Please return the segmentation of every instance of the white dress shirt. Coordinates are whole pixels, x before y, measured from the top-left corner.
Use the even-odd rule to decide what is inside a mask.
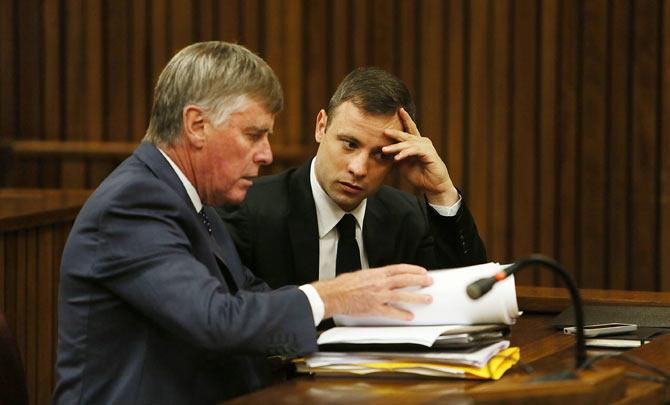
[[[299,287],[300,290],[306,295],[312,310],[313,317],[315,326],[319,324],[322,320],[325,312],[324,304],[315,288],[311,284],[306,284]],[[195,188],[192,184],[176,164],[172,161],[170,157],[159,148],[158,149],[168,162],[173,169],[184,186],[196,212],[197,213],[201,211],[203,205],[199,196]]]

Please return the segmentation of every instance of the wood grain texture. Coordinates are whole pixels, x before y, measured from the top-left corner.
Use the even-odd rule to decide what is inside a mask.
[[[340,80],[355,66],[381,66],[404,79],[415,98],[421,133],[431,138],[474,215],[492,260],[506,263],[536,250],[558,258],[584,287],[659,290],[670,290],[670,163],[664,158],[670,151],[670,72],[670,18],[668,0],[614,1],[540,0],[417,0],[241,0],[35,1],[6,0],[0,7],[0,139],[51,142],[139,142],[148,122],[153,87],[163,66],[178,49],[194,41],[218,39],[242,43],[269,61],[285,88],[285,108],[277,119],[272,141],[277,162],[262,173],[274,173],[294,163],[280,159],[283,150],[301,150],[300,156],[310,156],[316,150],[313,135],[315,115],[325,105]],[[27,153],[13,162],[9,186],[80,188],[94,188],[119,161],[97,159],[97,153],[67,153],[54,143],[53,152]],[[547,286],[556,284],[551,273],[522,274],[519,283]],[[396,176],[391,183],[411,192],[411,187]]]

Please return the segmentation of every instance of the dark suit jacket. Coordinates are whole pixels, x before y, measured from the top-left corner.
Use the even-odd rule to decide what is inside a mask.
[[[262,386],[268,376],[266,355],[288,355],[303,354],[316,350],[313,316],[306,296],[294,286],[272,291],[242,265],[227,231],[213,209],[205,207],[212,223],[213,235],[208,234],[177,175],[154,145],[143,144],[105,180],[85,204],[78,216],[66,244],[62,260],[59,299],[59,333],[55,403],[70,404],[210,404]]]
[[[319,268],[318,250],[319,242],[316,210],[309,178],[311,161],[299,167],[291,169],[281,174],[258,179],[250,189],[244,202],[238,206],[229,206],[218,209],[232,234],[243,261],[253,272],[274,287],[290,284],[301,284],[318,280]],[[430,269],[457,267],[486,262],[486,253],[469,210],[463,203],[455,217],[442,217],[422,199],[390,187],[384,186],[376,194],[368,197],[363,229],[363,239],[370,267],[376,267],[397,263],[418,264]]]

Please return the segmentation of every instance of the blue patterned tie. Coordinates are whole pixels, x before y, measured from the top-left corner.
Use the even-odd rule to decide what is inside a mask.
[[[198,213],[198,215],[205,226],[210,236],[211,234],[212,236],[212,227],[211,222],[210,222],[208,217],[204,211],[204,206]]]

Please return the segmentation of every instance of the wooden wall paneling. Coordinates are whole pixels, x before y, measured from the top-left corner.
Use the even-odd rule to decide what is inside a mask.
[[[656,112],[658,96],[657,69],[658,55],[658,11],[657,2],[652,0],[633,1],[634,31],[634,40],[633,95],[633,138],[631,154],[632,164],[632,186],[630,190],[632,197],[632,238],[630,247],[632,251],[631,276],[631,288],[638,290],[653,290],[657,288],[655,274],[657,267],[655,245],[657,225],[656,186],[657,166],[655,148],[656,148],[657,122]]]
[[[9,270],[5,250],[5,233],[0,231],[0,297],[0,312],[5,315],[6,311],[6,305],[5,300],[7,296],[7,289],[8,288],[6,281],[6,274]]]
[[[372,0],[371,7],[372,9],[370,30],[371,42],[372,64],[390,72],[394,72],[394,55],[398,49],[394,41],[395,36],[394,33],[396,28],[394,22],[394,15],[397,12],[393,1],[383,0]]]
[[[215,34],[215,23],[214,2],[217,0],[200,0],[195,6],[196,17],[194,19],[196,23],[196,39],[203,41],[209,41],[218,39],[218,34]],[[270,7],[270,3],[274,1],[270,1],[267,6]]]
[[[194,9],[193,2],[189,0],[171,0],[167,22],[168,28],[171,32],[170,55],[164,64],[170,59],[171,55],[173,55],[183,48],[194,42]]]
[[[304,63],[302,50],[303,28],[302,22],[303,10],[301,1],[287,0],[285,6],[284,28],[286,36],[284,44],[285,54],[284,64],[285,78],[284,88],[285,92],[285,131],[284,138],[289,145],[300,145],[302,141],[302,134],[304,130],[313,135],[313,125],[306,129],[302,128],[303,101],[305,89],[303,81],[304,73],[303,69]]]
[[[57,356],[58,332],[58,295],[60,276],[60,270],[62,254],[63,249],[73,223],[54,224],[54,237],[53,242],[54,250],[51,280],[53,288],[53,293],[51,297],[52,316],[53,334],[51,360],[55,366]],[[55,386],[55,377],[52,373],[52,387]]]
[[[241,17],[242,25],[242,44],[261,56],[262,58],[264,55],[264,38],[263,34],[264,26],[264,22],[260,19],[265,15],[260,11],[263,4],[261,0],[244,0],[242,3],[242,13]]]
[[[468,195],[468,185],[464,183],[464,152],[466,125],[464,121],[466,82],[464,62],[465,58],[464,11],[464,1],[455,0],[445,4],[445,13],[433,18],[439,19],[443,15],[446,27],[444,48],[438,51],[437,55],[444,54],[446,58],[444,67],[439,70],[445,73],[445,80],[439,85],[424,82],[423,69],[430,69],[425,46],[420,47],[421,51],[418,56],[418,65],[421,69],[419,76],[419,95],[423,98],[423,91],[429,91],[435,93],[435,89],[442,89],[444,96],[440,101],[444,108],[437,112],[438,116],[442,115],[447,119],[445,124],[446,132],[443,146],[436,135],[426,132],[426,136],[430,136],[448,168],[452,180],[456,186],[462,188],[466,196]],[[421,19],[418,25],[422,26],[426,23],[425,10],[426,3],[422,2]],[[422,107],[421,111],[422,122],[427,119],[428,112]],[[428,28],[422,27],[420,43],[425,43],[424,33]]]
[[[21,28],[15,30],[18,43],[29,45],[20,47],[17,52],[18,64],[15,76],[18,80],[18,91],[13,98],[17,104],[18,128],[17,138],[24,139],[36,139],[42,136],[41,132],[43,124],[43,119],[41,81],[43,57],[42,49],[43,45],[41,33],[42,26],[41,21],[41,9],[38,1],[31,0],[16,2],[18,20],[13,24]],[[38,187],[40,181],[39,177],[40,169],[38,163],[30,161],[18,162],[15,173],[22,173],[20,181],[23,186],[32,187]]]
[[[370,42],[370,26],[371,22],[370,9],[370,0],[349,0],[349,5],[351,9],[352,27],[350,42],[353,67],[368,66],[371,62],[369,58],[372,45]]]
[[[104,46],[103,31],[105,24],[103,17],[103,3],[98,1],[86,1],[83,5],[83,19],[84,45],[82,51],[86,67],[83,72],[86,85],[82,91],[84,101],[82,108],[85,113],[84,124],[86,140],[95,141],[102,141],[105,136],[105,113],[107,89],[104,85],[106,81],[102,79],[109,68],[103,64],[103,53],[107,52],[108,48]],[[112,169],[110,162],[92,159],[86,163],[86,169],[89,173],[86,180],[86,187],[96,187]],[[112,66],[113,69],[122,69],[121,65],[117,67]],[[143,2],[137,2],[133,4],[140,4]]]
[[[130,114],[132,102],[130,94],[130,68],[133,57],[130,53],[129,36],[130,23],[128,19],[130,4],[128,0],[104,2],[105,24],[103,33],[104,43],[103,67],[107,80],[105,80],[104,101],[107,111],[105,121],[103,139],[111,141],[126,141],[130,128]],[[179,36],[190,21],[184,14],[177,24],[169,24],[173,30],[173,39],[176,43],[182,40]],[[174,0],[173,7],[178,7],[180,3]],[[183,14],[175,14],[175,10],[172,10],[172,17]],[[180,13],[187,13],[187,10],[179,10]]]
[[[540,160],[538,170],[540,174],[537,192],[539,201],[538,246],[538,251],[550,257],[556,257],[556,223],[558,218],[556,209],[558,197],[556,192],[557,186],[556,178],[557,170],[556,148],[558,139],[556,113],[557,103],[557,70],[558,52],[557,48],[558,34],[558,0],[544,0],[540,5],[540,25],[538,41],[539,85],[538,93],[539,97],[539,132],[537,148]],[[555,275],[547,271],[538,272],[539,279],[538,284],[544,286],[553,286],[557,283]]]
[[[17,318],[16,314],[18,285],[17,275],[18,257],[17,258],[18,245],[16,232],[8,232],[3,234],[5,249],[4,258],[5,289],[3,291],[3,309],[10,329],[16,338],[17,328]]]
[[[32,403],[38,403],[37,396],[39,389],[37,382],[38,365],[37,348],[37,339],[39,328],[37,321],[37,235],[36,229],[30,229],[26,231],[26,246],[25,253],[26,257],[25,278],[25,337],[26,341],[25,350],[25,357],[27,386],[32,398]]]
[[[513,238],[514,242],[513,259],[524,257],[536,250],[537,200],[535,177],[537,168],[535,151],[536,145],[536,87],[537,83],[536,58],[536,47],[537,17],[536,10],[537,2],[530,0],[515,3],[513,16],[514,32],[513,40],[514,54],[513,62],[514,98],[513,132],[511,142],[514,153],[512,159],[513,180],[510,190],[513,194],[512,202]],[[537,272],[521,272],[516,277],[518,284],[532,284],[537,277]]]
[[[83,4],[81,0],[73,0],[66,3],[64,9],[65,17],[65,43],[62,64],[66,67],[64,77],[64,90],[61,98],[65,105],[64,126],[64,140],[82,140],[86,138],[84,127],[84,116],[82,108],[82,91],[81,80],[85,75],[84,62],[82,50],[84,39],[83,23],[88,16],[83,15]],[[86,184],[86,164],[80,160],[63,160],[61,164],[61,188],[84,188]],[[106,71],[97,80],[101,81]],[[87,99],[86,102],[94,100]]]
[[[61,125],[63,110],[60,98],[63,90],[61,86],[62,69],[61,58],[61,25],[60,2],[56,1],[46,1],[42,6],[43,10],[44,52],[44,70],[43,83],[44,92],[42,100],[44,115],[43,137],[48,140],[58,140],[62,137],[63,129]],[[40,175],[42,187],[58,188],[60,184],[60,162],[52,160],[42,162]]]
[[[148,35],[151,46],[150,53],[151,75],[150,79],[152,92],[148,97],[153,97],[153,89],[164,66],[172,55],[170,47],[169,30],[167,21],[168,9],[168,0],[151,0],[150,4],[149,15],[149,22],[150,26]]]
[[[608,68],[608,114],[607,171],[606,241],[607,245],[606,267],[607,271],[607,288],[627,289],[630,281],[628,273],[630,252],[627,246],[630,239],[629,218],[629,173],[628,169],[629,133],[632,118],[629,113],[631,107],[630,76],[633,62],[630,56],[631,49],[630,2],[612,2],[609,7],[610,29]]]
[[[284,0],[268,1],[264,10],[266,15],[264,18],[267,23],[266,37],[264,41],[266,45],[265,59],[277,76],[283,88],[284,94],[288,91],[295,91],[285,87],[284,45],[285,37],[284,27],[282,22],[284,13]],[[272,147],[285,143],[286,121],[285,109],[275,117],[274,133],[270,140]]]
[[[0,4],[0,58],[3,62],[0,65],[0,140],[16,138],[17,113],[16,98],[16,87],[18,83],[16,69],[17,65],[16,50],[18,42],[14,35],[15,15],[15,1],[2,1]]]
[[[488,164],[490,160],[489,152],[490,116],[489,106],[490,86],[491,79],[489,66],[487,41],[490,37],[489,32],[491,24],[488,19],[489,15],[490,1],[469,2],[469,43],[465,45],[470,49],[468,95],[468,124],[469,146],[465,151],[466,169],[468,181],[469,206],[478,224],[481,237],[486,240],[488,236],[489,206],[493,202],[489,197],[489,175]]]
[[[342,22],[349,21],[349,3],[346,1],[328,1],[329,12],[327,16],[330,29],[329,50],[330,56],[330,77],[327,78],[329,92],[328,97],[330,97],[342,80],[352,69],[349,44],[351,32],[349,24]],[[325,108],[329,99],[323,102]]]
[[[128,134],[125,140],[132,142],[138,142],[142,139],[148,124],[147,118],[149,112],[151,96],[151,86],[149,76],[147,69],[147,58],[150,47],[147,40],[147,36],[146,23],[148,18],[147,11],[147,0],[140,0],[138,1],[133,1],[130,6],[130,13],[132,17],[130,23],[130,46],[129,53],[131,56],[130,79],[130,122]],[[199,26],[211,28],[211,23],[199,24]],[[211,17],[211,13],[207,12],[205,14]]]
[[[396,23],[398,26],[395,32],[394,47],[394,51],[396,55],[396,65],[394,70],[399,78],[406,84],[412,95],[416,104],[417,100],[417,93],[420,71],[417,67],[420,65],[418,55],[418,51],[420,40],[417,18],[419,16],[416,3],[411,0],[400,0],[396,12]],[[450,39],[447,37],[445,43],[449,43]]]
[[[36,277],[36,287],[37,291],[36,304],[38,309],[36,318],[37,332],[37,349],[36,353],[37,361],[36,368],[37,372],[36,381],[38,390],[36,404],[49,404],[52,392],[52,377],[54,364],[53,360],[54,344],[54,331],[53,314],[57,308],[52,305],[56,287],[53,283],[53,274],[55,270],[53,266],[53,257],[55,249],[61,248],[54,245],[54,234],[55,226],[48,225],[37,228],[37,244],[35,254],[37,258]]]
[[[497,0],[492,2],[492,27],[490,40],[491,44],[492,87],[491,96],[492,103],[491,114],[492,125],[491,134],[491,161],[489,165],[492,182],[489,196],[494,208],[488,225],[486,243],[488,258],[493,261],[506,262],[511,259],[511,196],[509,192],[510,182],[510,132],[512,104],[512,94],[511,77],[512,49],[510,45],[511,7],[509,0]]]
[[[568,272],[575,276],[577,261],[575,247],[581,242],[577,239],[576,226],[577,207],[575,202],[579,196],[576,189],[577,169],[575,164],[577,157],[576,145],[577,137],[578,103],[577,99],[578,89],[577,69],[578,57],[578,10],[579,0],[561,1],[559,11],[559,51],[560,57],[559,72],[558,131],[561,136],[558,148],[558,167],[557,172],[559,187],[558,213],[559,217],[558,230],[558,259],[565,267]]]
[[[217,23],[219,30],[219,37],[218,39],[226,41],[238,43],[241,41],[240,30],[240,1],[238,0],[223,1],[216,1],[215,5],[218,9],[218,14]],[[290,0],[289,3],[299,3],[295,0]]]
[[[23,230],[14,232],[16,236],[16,263],[14,269],[12,269],[15,274],[15,300],[13,310],[13,314],[15,318],[15,322],[13,331],[16,339],[18,348],[25,366],[26,366],[26,374],[28,374],[27,368],[30,363],[27,354],[28,350],[27,343],[27,332],[26,328],[27,322],[26,316],[27,310],[26,286],[27,282],[27,232]],[[28,390],[34,392],[29,382],[30,376],[26,375],[28,382]],[[29,398],[30,402],[34,402],[34,398]]]
[[[583,11],[583,34],[581,78],[582,86],[582,116],[580,123],[581,174],[579,178],[580,214],[580,246],[581,254],[579,266],[580,271],[580,286],[587,288],[600,288],[605,286],[606,279],[604,258],[605,254],[605,181],[607,175],[605,166],[606,134],[606,113],[605,109],[607,63],[606,59],[607,45],[607,5],[605,0],[595,0],[582,3]]]
[[[310,145],[315,142],[313,137],[315,124],[315,118],[320,109],[326,107],[330,96],[327,92],[326,83],[330,50],[326,35],[327,23],[327,13],[326,0],[312,0],[305,3],[304,18],[306,31],[304,39],[305,53],[305,58],[303,65],[305,69],[305,87],[307,91],[304,99],[302,132],[303,134],[300,145]]]
[[[660,153],[663,158],[660,159],[661,170],[660,177],[660,202],[659,213],[660,233],[659,237],[660,253],[660,259],[659,268],[661,272],[660,277],[660,291],[670,291],[670,159],[666,158],[670,155],[670,37],[670,0],[663,0],[662,5],[663,12],[660,17],[662,22],[661,33],[661,63],[662,69],[661,73],[660,106],[660,122],[659,135],[661,143]]]

